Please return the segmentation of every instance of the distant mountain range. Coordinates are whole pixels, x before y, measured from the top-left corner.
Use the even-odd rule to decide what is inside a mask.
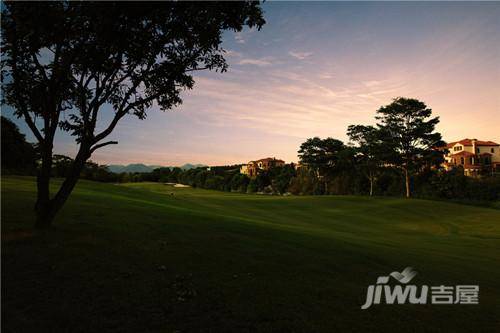
[[[149,165],[147,165],[140,163],[136,164],[120,165],[109,165],[108,168],[110,172],[117,173],[127,172],[125,173],[145,172],[143,173],[151,172],[155,169],[164,167],[169,168],[175,168],[171,166]],[[200,164],[193,164],[188,163],[179,167],[184,170],[196,168],[201,167],[206,167],[206,165]]]

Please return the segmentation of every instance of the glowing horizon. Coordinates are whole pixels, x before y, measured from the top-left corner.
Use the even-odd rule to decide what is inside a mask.
[[[214,165],[238,164],[266,157],[276,157],[288,162],[297,161],[297,149],[309,136],[333,137],[347,142],[346,129],[349,124],[375,124],[375,111],[398,96],[411,97],[424,101],[441,120],[437,129],[446,141],[457,141],[466,137],[500,142],[500,3],[355,3],[287,3],[265,2],[263,6],[267,23],[261,31],[247,30],[240,33],[225,32],[222,47],[227,50],[228,73],[201,72],[196,74],[194,90],[183,93],[184,103],[174,110],[164,113],[150,109],[147,119],[142,121],[130,116],[119,124],[110,138],[120,143],[96,152],[91,159],[102,164],[144,163],[150,165],[181,165],[186,163]],[[69,135],[58,133],[54,152],[73,156],[77,146]],[[15,121],[30,140],[34,141],[23,122]]]

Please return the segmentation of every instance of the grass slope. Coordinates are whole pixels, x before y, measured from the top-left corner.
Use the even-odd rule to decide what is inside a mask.
[[[103,184],[81,181],[57,220],[54,229],[48,232],[34,232],[32,207],[35,197],[35,184],[33,178],[3,177],[2,185],[2,327],[4,332],[48,331],[95,332],[99,331],[160,332],[238,332],[431,331],[498,331],[500,312],[500,211],[491,209],[431,201],[341,196],[304,197],[275,197],[233,194],[145,183],[121,185]],[[413,266],[419,273],[411,283],[433,285],[480,284],[480,305],[379,305],[362,311],[367,285],[375,283],[376,278],[407,266]]]

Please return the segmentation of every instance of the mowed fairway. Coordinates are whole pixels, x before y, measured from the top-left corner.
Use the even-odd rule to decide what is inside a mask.
[[[411,332],[448,331],[491,332],[500,330],[500,210],[431,201],[342,196],[278,197],[225,193],[148,183],[117,185],[81,181],[57,219],[53,230],[34,233],[32,208],[35,198],[34,178],[2,177],[2,332],[93,332],[112,331],[135,332],[323,332],[384,331]],[[420,273],[410,283],[418,285],[480,285],[479,305],[378,305],[362,311],[367,286],[375,283],[378,276],[402,270],[410,265]]]

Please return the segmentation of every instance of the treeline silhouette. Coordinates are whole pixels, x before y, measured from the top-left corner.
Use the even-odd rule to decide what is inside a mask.
[[[303,167],[296,169],[296,165],[288,164],[282,167],[278,167],[260,171],[256,177],[251,178],[239,173],[239,165],[200,168],[185,170],[178,168],[159,168],[150,173],[115,174],[104,180],[120,182],[144,182],[179,183],[198,188],[230,192],[266,194],[271,195],[369,195],[369,181],[358,167],[347,167],[326,182],[321,179],[310,169]],[[410,184],[415,197],[433,199],[443,199],[477,204],[498,201],[500,190],[500,177],[485,176],[481,178],[473,178],[465,176],[461,167],[448,171],[437,169],[428,169],[413,177]],[[388,167],[380,173],[373,195],[380,196],[403,196],[405,192],[405,181],[399,170]],[[91,179],[92,172],[81,176],[87,179]]]
[[[185,170],[178,168],[159,168],[147,173],[114,173],[109,171],[106,165],[100,165],[91,161],[86,162],[81,174],[82,179],[111,183],[142,182],[179,183],[198,188],[230,192],[276,195],[355,195],[404,196],[406,188],[405,177],[397,167],[390,165],[377,165],[375,186],[369,186],[371,181],[366,172],[367,165],[365,156],[359,152],[355,146],[345,145],[341,140],[312,138],[306,141],[301,147],[301,161],[308,160],[307,151],[317,153],[314,148],[324,146],[330,149],[328,156],[337,163],[322,159],[321,173],[314,166],[290,164],[261,171],[253,178],[240,173],[240,165],[202,167]],[[410,178],[410,186],[414,197],[422,198],[451,200],[467,203],[489,205],[500,200],[500,177],[492,176],[486,173],[480,178],[467,177],[460,166],[450,171],[428,165],[417,172]],[[35,146],[27,142],[14,123],[2,116],[2,174],[37,175],[37,150]],[[54,155],[50,177],[63,178],[68,173],[72,163],[72,158],[62,155]]]
[[[188,185],[194,188],[231,192],[254,194],[279,195],[369,195],[370,184],[362,169],[355,156],[351,155],[354,159],[350,161],[344,161],[344,168],[336,170],[335,174],[327,180],[318,177],[315,171],[306,167],[298,167],[293,163],[259,172],[256,177],[251,178],[239,172],[240,165],[209,167],[203,167],[185,170],[177,167],[173,168],[160,168],[148,173],[113,173],[108,171],[106,166],[91,162],[87,163],[81,175],[82,179],[112,183],[140,182],[177,183]],[[445,200],[484,205],[500,200],[500,177],[486,176],[479,178],[473,178],[465,176],[462,167],[457,167],[450,171],[429,168],[413,176],[410,184],[414,197],[432,199]],[[373,195],[378,196],[405,196],[405,180],[400,171],[392,167],[387,167],[379,173]],[[56,154],[53,170],[53,177],[63,177],[71,164],[66,158]]]

